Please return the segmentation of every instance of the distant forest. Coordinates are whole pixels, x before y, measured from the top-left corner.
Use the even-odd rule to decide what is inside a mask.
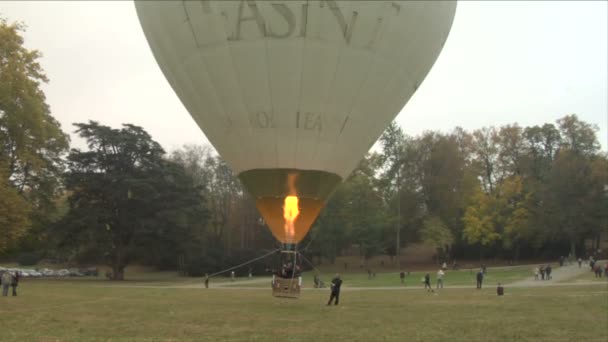
[[[40,85],[48,81],[38,61],[40,52],[23,48],[22,25],[0,21],[0,238],[0,258],[28,265],[45,259],[76,264],[104,263],[113,267],[113,278],[122,279],[125,266],[135,262],[156,266],[161,269],[179,269],[190,275],[198,275],[238,263],[276,248],[276,242],[260,218],[253,201],[226,163],[208,146],[187,146],[168,153],[142,128],[128,123],[117,129],[93,121],[75,124],[76,133],[87,141],[87,149],[70,149],[70,140],[51,113]],[[522,127],[516,124],[467,131],[458,127],[448,133],[429,131],[414,137],[407,135],[393,122],[380,138],[378,150],[368,153],[355,170],[334,193],[301,246],[307,255],[333,260],[347,250],[356,250],[363,259],[382,254],[393,256],[409,244],[423,242],[436,248],[438,260],[461,258],[555,258],[562,255],[585,256],[585,240],[598,249],[602,233],[608,232],[608,160],[597,139],[598,128],[572,114],[541,126]]]

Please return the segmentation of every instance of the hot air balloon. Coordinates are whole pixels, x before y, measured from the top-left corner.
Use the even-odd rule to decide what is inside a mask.
[[[232,168],[255,199],[257,207],[275,237],[290,251],[302,240],[333,191],[349,174],[417,89],[435,62],[448,36],[456,10],[456,1],[334,1],[328,0],[204,1],[135,1],[136,10],[145,35],[160,68],[182,102],[214,147]]]

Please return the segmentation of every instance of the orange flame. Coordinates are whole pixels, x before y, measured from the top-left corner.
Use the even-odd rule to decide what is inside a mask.
[[[285,223],[284,227],[286,240],[294,240],[295,236],[295,227],[294,223],[299,214],[298,200],[298,196],[287,196],[285,199],[283,208],[284,214]]]

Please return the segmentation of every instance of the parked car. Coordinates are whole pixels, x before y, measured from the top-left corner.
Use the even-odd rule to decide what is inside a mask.
[[[56,275],[61,276],[63,277],[68,276],[70,275],[70,271],[66,269],[62,269],[57,271],[56,270]]]

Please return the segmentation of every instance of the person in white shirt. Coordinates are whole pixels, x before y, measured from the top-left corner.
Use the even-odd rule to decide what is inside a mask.
[[[439,288],[443,288],[443,277],[445,273],[444,272],[442,269],[439,269],[438,273],[437,271],[437,283],[436,287]]]

